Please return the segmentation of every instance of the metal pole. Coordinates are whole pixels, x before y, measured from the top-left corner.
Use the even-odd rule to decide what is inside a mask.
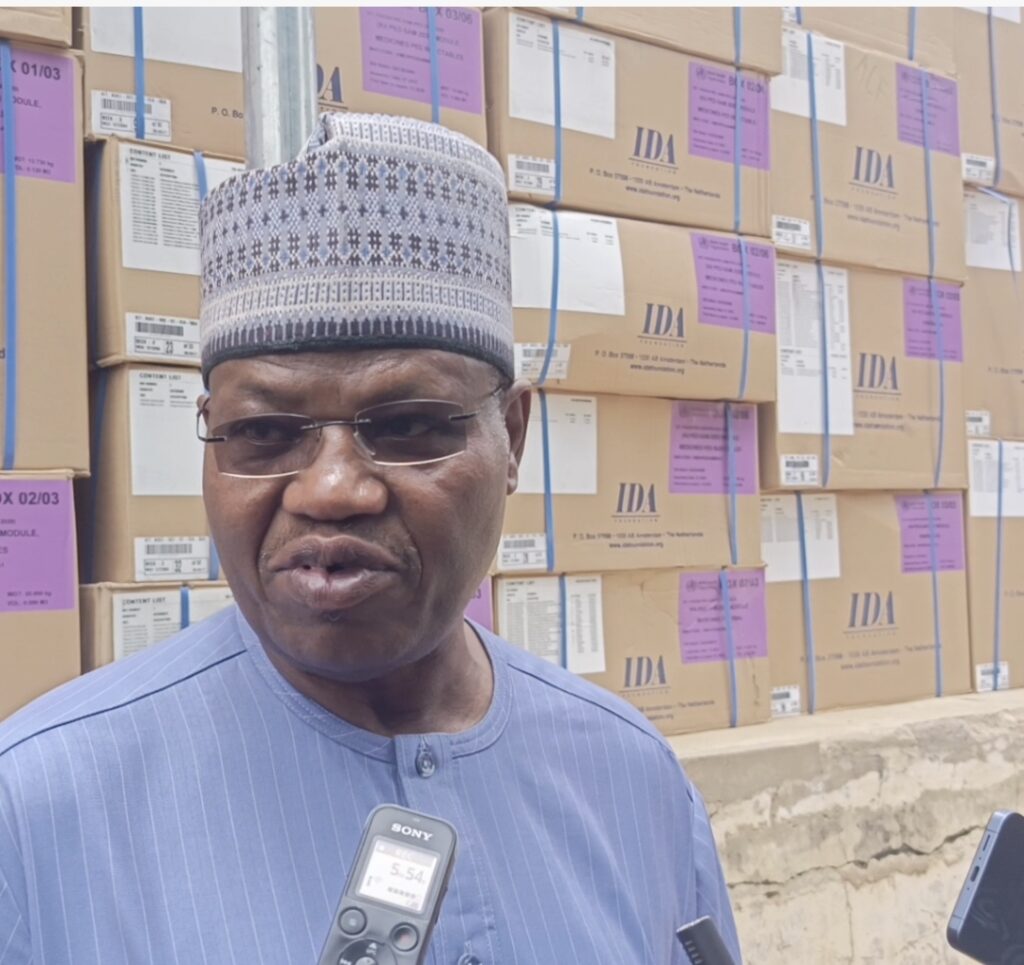
[[[317,111],[316,66],[312,9],[308,7],[243,8],[242,20],[243,73],[245,86],[245,122],[247,162],[251,169],[290,161],[297,156],[314,127]]]

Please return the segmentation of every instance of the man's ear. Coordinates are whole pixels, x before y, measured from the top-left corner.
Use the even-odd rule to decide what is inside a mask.
[[[525,380],[517,380],[507,392],[505,403],[505,426],[509,441],[509,451],[507,477],[507,494],[513,494],[518,486],[519,472],[525,447],[527,431],[532,401],[531,384]]]

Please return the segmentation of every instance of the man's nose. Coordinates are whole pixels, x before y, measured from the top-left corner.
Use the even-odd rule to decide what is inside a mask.
[[[319,443],[312,463],[289,481],[284,493],[283,507],[288,513],[324,521],[336,521],[362,515],[378,515],[384,512],[388,503],[388,490],[383,478],[381,468],[375,464],[349,426],[333,425],[321,428]]]

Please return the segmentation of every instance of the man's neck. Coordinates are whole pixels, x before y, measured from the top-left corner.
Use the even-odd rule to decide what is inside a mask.
[[[337,716],[366,731],[390,737],[403,734],[432,733],[456,733],[469,729],[482,719],[490,708],[494,686],[493,669],[485,647],[467,623],[462,623],[452,636],[421,660],[395,671],[382,679],[353,683],[339,682],[305,672],[287,661],[269,647],[264,648],[273,665],[298,691]]]

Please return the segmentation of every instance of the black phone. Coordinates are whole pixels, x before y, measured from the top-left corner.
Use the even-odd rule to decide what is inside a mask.
[[[713,920],[709,917],[705,916],[678,929],[676,935],[685,950],[692,965],[736,965]]]
[[[1022,965],[1024,961],[1024,816],[1010,811],[997,811],[992,816],[981,839],[947,928],[947,941],[956,950],[986,965]]]

